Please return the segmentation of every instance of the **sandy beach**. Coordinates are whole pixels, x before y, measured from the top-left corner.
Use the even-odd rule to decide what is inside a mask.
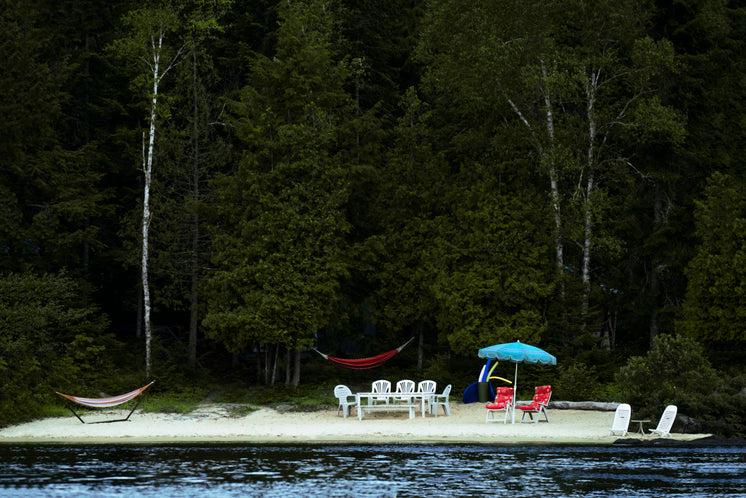
[[[423,416],[419,413],[411,420],[406,412],[390,412],[366,413],[363,420],[359,420],[355,412],[345,420],[334,408],[311,412],[279,412],[271,408],[261,408],[247,415],[238,416],[232,413],[229,405],[205,404],[186,414],[143,413],[137,410],[127,422],[83,424],[73,416],[48,418],[0,429],[0,444],[25,443],[94,444],[185,443],[338,443],[379,444],[429,443],[544,444],[611,444],[621,438],[608,435],[614,415],[614,411],[601,411],[562,409],[549,410],[549,423],[520,423],[520,414],[516,412],[516,423],[485,422],[486,411],[482,403],[463,404],[451,402],[451,416]],[[124,418],[129,411],[110,409],[86,413],[83,417],[87,422]],[[709,434],[672,434],[672,441],[692,441],[709,436]],[[638,431],[637,424],[630,424],[631,433],[625,439],[643,437],[633,431]],[[654,428],[653,424],[645,424],[646,429]]]

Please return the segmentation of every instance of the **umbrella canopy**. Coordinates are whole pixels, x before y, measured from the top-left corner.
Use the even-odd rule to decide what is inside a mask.
[[[512,423],[515,423],[515,398],[517,390],[517,381],[518,363],[523,363],[549,365],[556,365],[556,358],[552,355],[537,347],[517,342],[494,345],[483,348],[478,351],[478,356],[481,358],[495,359],[499,361],[508,361],[516,363],[515,372],[515,376],[513,386],[513,404]]]
[[[549,365],[556,365],[556,358],[552,355],[537,347],[517,342],[496,345],[480,349],[477,355],[481,358],[495,359],[499,361],[508,361],[516,363],[523,363]]]

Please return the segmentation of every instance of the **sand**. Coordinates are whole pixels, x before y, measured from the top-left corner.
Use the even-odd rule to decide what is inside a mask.
[[[463,404],[451,402],[451,416],[423,416],[419,413],[411,420],[406,412],[390,412],[366,413],[363,420],[359,420],[356,413],[346,419],[339,415],[336,408],[309,412],[281,412],[265,407],[246,415],[236,416],[229,405],[205,404],[186,414],[143,413],[137,410],[127,422],[83,424],[73,416],[48,418],[0,429],[0,444],[27,443],[94,444],[235,443],[327,444],[332,443],[376,444],[436,443],[539,444],[611,444],[621,438],[609,435],[614,411],[566,410],[549,410],[549,423],[520,423],[520,413],[516,413],[516,423],[485,422],[486,411],[482,403]],[[86,413],[83,417],[86,422],[124,418],[129,411],[109,409]],[[708,434],[672,434],[671,441],[692,441],[710,436]],[[643,437],[633,432],[624,439]],[[629,429],[635,431],[639,428],[634,423]],[[646,429],[655,428],[650,424],[646,424]]]

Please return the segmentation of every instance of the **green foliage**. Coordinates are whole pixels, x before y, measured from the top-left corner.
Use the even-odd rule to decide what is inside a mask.
[[[141,405],[142,411],[153,413],[174,413],[181,414],[193,411],[199,404],[203,398],[204,393],[196,393],[188,391],[180,391],[166,393],[162,392],[154,395],[148,395]]]
[[[334,29],[337,23],[335,10],[317,2],[296,2],[281,5],[276,57],[257,55],[254,61],[253,85],[243,89],[241,98],[234,104],[234,120],[239,138],[248,148],[236,173],[222,179],[219,186],[220,196],[213,224],[214,245],[213,258],[216,268],[209,281],[210,305],[204,322],[209,334],[235,352],[248,351],[254,341],[260,344],[279,344],[292,349],[310,345],[315,332],[329,324],[336,309],[341,283],[347,276],[347,236],[350,226],[346,218],[349,168],[338,148],[342,146],[343,127],[352,118],[350,98],[343,90],[347,77],[347,67],[338,58]]]
[[[624,400],[640,412],[642,417],[660,413],[667,404],[677,404],[681,413],[690,414],[706,413],[710,398],[718,387],[717,373],[706,358],[702,346],[690,338],[682,335],[660,335],[655,339],[653,348],[647,355],[633,357],[619,370],[618,381],[623,391]]]
[[[682,308],[682,317],[678,324],[679,328],[690,336],[700,340],[734,344],[740,348],[746,341],[746,332],[743,326],[746,314],[746,195],[743,184],[738,178],[716,172],[711,177],[703,200],[696,205],[696,233],[700,240],[696,253],[690,261],[686,271],[688,282],[686,298]]]
[[[104,356],[103,333],[109,323],[91,307],[83,307],[80,302],[79,288],[66,274],[55,275],[9,274],[0,276],[0,381],[0,425],[35,415],[44,404],[49,402],[54,390],[82,389],[99,376],[108,363]]]
[[[553,387],[553,397],[558,400],[579,401],[596,400],[597,398],[595,394],[597,386],[595,380],[597,376],[594,368],[582,363],[576,362],[566,366],[562,365],[558,366],[559,374],[556,384]]]

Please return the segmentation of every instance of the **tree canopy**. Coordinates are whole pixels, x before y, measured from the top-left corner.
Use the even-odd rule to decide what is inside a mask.
[[[741,347],[744,340],[744,156],[745,10],[736,1],[426,1],[358,2],[347,0],[147,1],[0,0],[0,51],[6,66],[0,77],[0,301],[7,316],[0,324],[2,390],[22,387],[10,359],[41,379],[39,390],[72,374],[94,375],[76,351],[125,344],[137,355],[118,358],[131,372],[175,370],[194,377],[257,366],[247,379],[273,384],[282,365],[288,386],[299,383],[304,350],[324,344],[338,356],[379,352],[417,336],[418,371],[444,371],[488,344],[518,340],[534,343],[580,365],[565,372],[601,372],[600,364],[618,367],[675,335],[698,341],[688,349],[702,356]],[[728,355],[723,367],[742,365],[742,358]],[[42,360],[59,368],[40,370]]]

